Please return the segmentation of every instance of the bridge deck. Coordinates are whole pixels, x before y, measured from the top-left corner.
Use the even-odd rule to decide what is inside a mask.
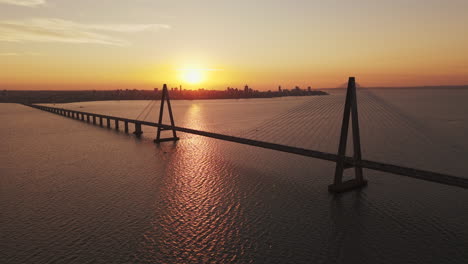
[[[174,130],[186,133],[198,135],[221,140],[269,149],[293,154],[325,160],[334,162],[338,161],[338,155],[324,152],[300,148],[255,140],[254,140],[199,130],[144,121],[86,112],[36,105],[29,105],[27,106],[50,112],[63,115],[70,114],[77,115],[77,120],[81,114],[81,120],[85,120],[83,116],[86,116],[89,123],[89,117],[107,119],[109,127],[110,120],[119,121],[124,122],[127,129],[129,123],[135,124],[135,127],[143,125],[154,127],[158,127],[169,130]],[[400,175],[427,181],[434,182],[457,187],[468,188],[468,178],[463,178],[439,173],[400,166],[367,160],[363,160],[358,163],[354,161],[352,157],[345,157],[346,165],[350,167],[359,166],[363,168]]]

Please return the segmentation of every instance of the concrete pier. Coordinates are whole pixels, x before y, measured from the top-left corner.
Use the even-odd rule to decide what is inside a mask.
[[[140,137],[143,133],[142,129],[141,124],[140,122],[136,122],[135,125],[135,131],[132,133],[134,134],[138,137]]]

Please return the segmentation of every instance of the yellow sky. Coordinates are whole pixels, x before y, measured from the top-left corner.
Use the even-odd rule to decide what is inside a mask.
[[[468,23],[468,0],[412,0],[302,1],[258,0],[220,1],[88,0],[0,0],[0,89],[148,89],[160,87],[162,83],[189,88],[223,89],[228,86],[241,87],[246,84],[261,90],[276,89],[277,85],[290,86],[335,87],[346,81],[348,76],[356,76],[359,83],[366,86],[468,85],[468,35],[465,30]],[[200,83],[191,83],[183,71],[194,69],[203,75]]]

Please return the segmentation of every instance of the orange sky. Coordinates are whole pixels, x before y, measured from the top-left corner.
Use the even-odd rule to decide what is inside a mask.
[[[361,0],[353,1],[282,1],[278,0],[258,1],[191,1],[115,0],[111,1],[31,0],[0,0],[0,89],[150,89],[166,83],[191,89],[196,88],[223,89],[228,86],[241,87],[246,84],[256,89],[265,90],[291,86],[336,87],[345,82],[348,76],[356,76],[358,82],[366,86],[468,85],[468,35],[465,30],[468,23],[468,0],[440,1],[436,0],[390,1]]]

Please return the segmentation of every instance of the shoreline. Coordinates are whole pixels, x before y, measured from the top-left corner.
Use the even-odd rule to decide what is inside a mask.
[[[0,95],[0,103],[40,104],[73,103],[99,101],[115,101],[154,100],[160,100],[162,93],[158,90],[123,90],[105,91],[88,90],[84,91],[3,91]],[[270,98],[301,96],[320,96],[329,94],[323,91],[315,90],[308,90],[295,89],[291,90],[284,90],[275,92],[269,91],[264,92],[256,91],[228,90],[224,91],[214,90],[197,90],[191,91],[185,90],[183,91],[173,90],[169,92],[170,100],[208,100],[231,99],[247,99]]]

